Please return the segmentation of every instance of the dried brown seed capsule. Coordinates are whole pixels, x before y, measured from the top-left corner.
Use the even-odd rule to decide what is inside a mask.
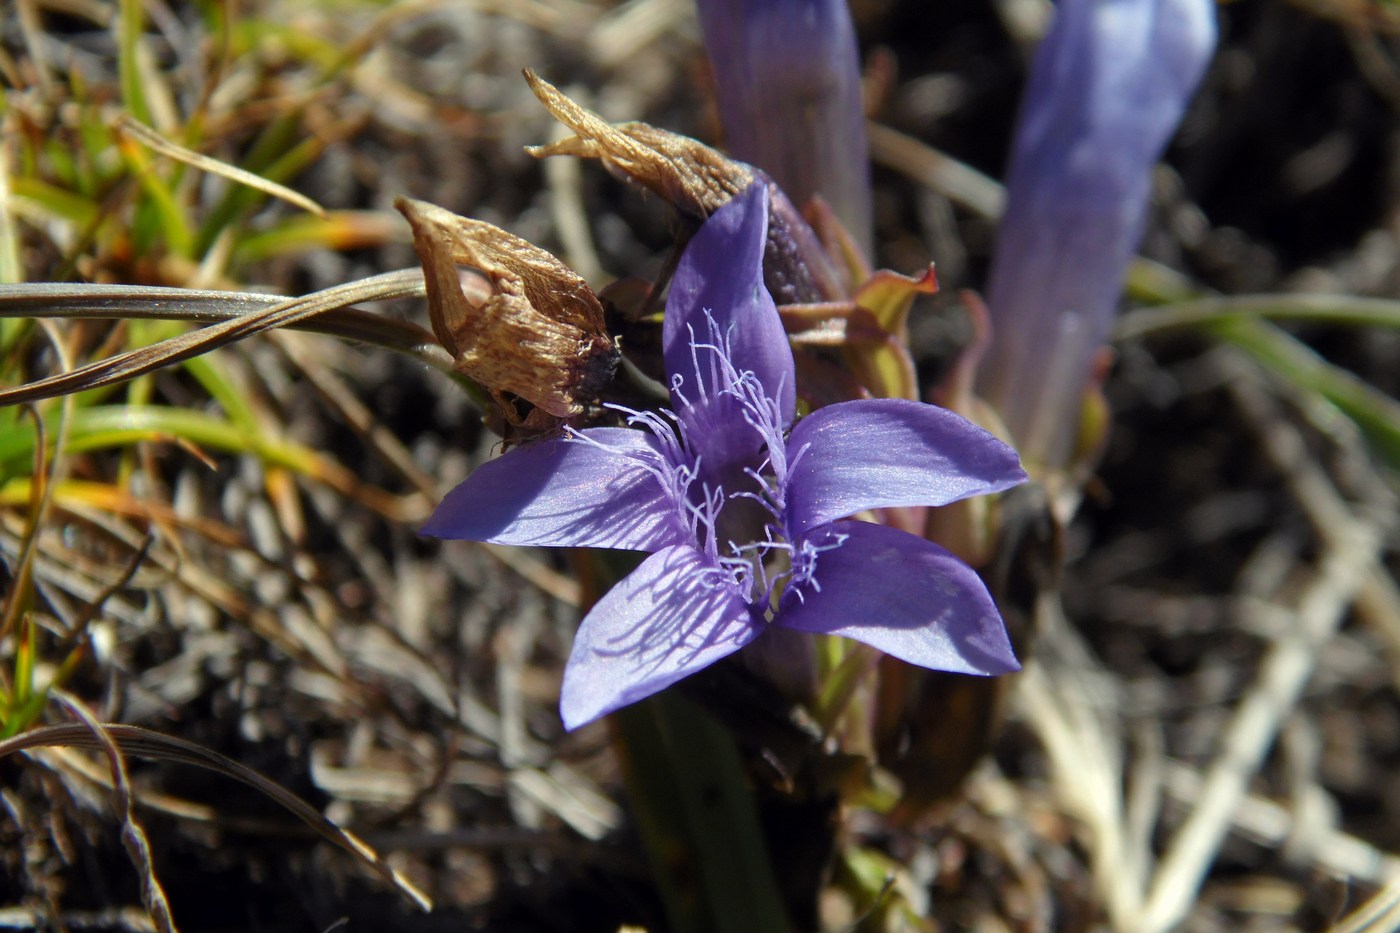
[[[399,198],[394,204],[412,226],[415,247],[426,276],[430,318],[434,333],[454,358],[458,370],[493,395],[507,424],[537,433],[582,414],[612,378],[620,355],[605,329],[603,306],[586,281],[548,252],[492,224],[466,218],[425,202]],[[462,269],[477,270],[492,286],[488,296],[468,295],[463,286]],[[535,408],[522,412],[515,398]]]

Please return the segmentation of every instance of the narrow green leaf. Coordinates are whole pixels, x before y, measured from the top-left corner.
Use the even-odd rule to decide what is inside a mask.
[[[304,475],[321,476],[324,472],[320,457],[312,448],[279,439],[250,433],[222,416],[170,406],[148,405],[113,405],[78,409],[71,417],[64,449],[70,455],[100,449],[124,447],[142,441],[183,441],[216,451],[255,455],[270,464],[282,466]],[[19,422],[0,434],[0,474],[11,476],[27,474],[35,443],[35,430],[27,422]]]
[[[117,35],[119,77],[124,105],[141,122],[149,124],[151,120],[151,111],[143,89],[138,58],[141,39],[144,28],[144,17],[141,0],[120,0],[118,16],[114,23]]]
[[[1264,366],[1290,382],[1325,399],[1356,423],[1375,450],[1392,469],[1400,469],[1400,404],[1354,374],[1327,361],[1310,348],[1273,324],[1260,320],[1237,318],[1214,323],[1207,328],[1211,334],[1240,348]]]
[[[1345,326],[1400,328],[1400,301],[1342,295],[1304,294],[1259,294],[1238,296],[1191,297],[1156,307],[1133,311],[1122,318],[1115,329],[1114,340],[1134,339],[1175,330],[1201,328],[1233,321],[1264,320],[1304,322]]]
[[[696,705],[673,692],[664,692],[613,715],[630,800],[664,899],[672,933],[711,933],[715,931],[744,931],[748,933],[786,933],[789,926],[740,754],[729,733]]]
[[[96,220],[99,208],[92,200],[73,191],[49,184],[38,178],[18,176],[10,179],[10,193],[12,198],[26,200],[54,216],[68,221],[77,226],[87,227]]]
[[[1197,330],[1238,347],[1270,371],[1327,401],[1356,423],[1376,452],[1393,468],[1400,468],[1400,404],[1348,370],[1333,364],[1270,321],[1278,320],[1348,326],[1400,329],[1400,301],[1340,295],[1295,294],[1230,296],[1183,296],[1173,293],[1173,304],[1131,312],[1122,319],[1114,332],[1116,340],[1136,339],[1177,330]]]
[[[138,145],[128,140],[119,140],[117,144],[148,197],[149,210],[153,212],[167,249],[176,256],[189,259],[194,256],[194,238],[184,208],[175,196],[172,188],[156,169],[148,153]]]

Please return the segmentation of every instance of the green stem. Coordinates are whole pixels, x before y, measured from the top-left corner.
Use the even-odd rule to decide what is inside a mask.
[[[716,931],[745,931],[749,933],[783,933],[790,929],[740,754],[730,733],[692,702],[672,692],[665,692],[615,713],[611,720],[635,820],[643,837],[673,933],[712,933]]]

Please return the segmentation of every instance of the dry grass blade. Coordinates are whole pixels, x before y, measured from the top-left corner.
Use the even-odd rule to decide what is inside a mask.
[[[1354,912],[1345,917],[1331,928],[1329,933],[1386,933],[1400,928],[1400,878],[1386,886]]]
[[[131,584],[147,557],[156,538],[152,535],[146,534],[127,562],[120,575],[101,590],[96,599],[88,603],[74,622],[70,633],[67,638],[69,645],[80,646],[89,639],[88,628],[101,611],[105,603]]]
[[[246,318],[288,302],[287,297],[257,293],[147,286],[52,283],[0,285],[0,318],[17,317],[177,320],[211,325]],[[337,308],[282,326],[376,345],[421,357],[436,368],[449,369],[451,361],[428,330],[416,324],[347,306]]]
[[[607,276],[593,240],[583,194],[581,163],[574,159],[549,159],[544,162],[544,171],[550,194],[549,204],[552,218],[569,266],[585,280],[594,282],[603,281]],[[567,138],[568,130],[561,124],[556,124],[555,141]]]
[[[26,527],[18,551],[18,557],[11,571],[13,576],[9,590],[0,609],[0,638],[11,636],[17,632],[24,609],[32,591],[33,571],[38,536],[44,514],[48,507],[52,485],[45,464],[44,421],[32,407],[26,407],[25,413],[32,417],[38,441],[35,448],[35,480],[30,487],[30,521]]]
[[[1288,857],[1298,864],[1305,864],[1328,877],[1348,879],[1354,885],[1388,886],[1397,900],[1394,908],[1400,911],[1400,857],[1385,852],[1363,839],[1332,827],[1321,827],[1304,838],[1299,829],[1299,815],[1296,809],[1255,794],[1242,798],[1231,815],[1232,830],[1272,852],[1289,850]],[[1185,763],[1170,761],[1163,768],[1163,790],[1178,804],[1193,808],[1199,800],[1204,782],[1200,773]]]
[[[367,404],[327,366],[321,363],[302,338],[294,334],[279,332],[272,336],[275,344],[290,364],[302,373],[319,395],[361,438],[368,448],[426,498],[435,501],[441,496],[436,481],[419,467],[413,456],[396,435],[385,426]]]
[[[903,174],[985,219],[994,220],[1001,216],[1005,205],[1005,191],[999,183],[966,164],[912,137],[879,123],[870,122],[867,127],[873,161]]]
[[[40,555],[39,536],[52,502],[54,484],[59,477],[58,468],[73,404],[70,397],[62,402],[51,456],[45,438],[45,420],[33,406],[26,406],[25,413],[32,418],[37,442],[34,452],[34,467],[29,495],[29,514],[15,564],[11,568],[13,575],[10,590],[0,607],[0,638],[13,638],[15,642],[15,680],[8,685],[0,677],[0,684],[11,695],[6,699],[23,707],[34,703],[33,677],[35,671],[33,643],[28,610],[34,597],[34,564]],[[58,336],[52,323],[44,322],[43,328],[64,371],[71,369],[70,352]],[[24,719],[8,717],[3,735],[23,726]]]
[[[1294,625],[1276,636],[1250,687],[1239,702],[1221,736],[1217,753],[1206,773],[1194,809],[1168,842],[1135,929],[1148,933],[1173,929],[1184,921],[1227,832],[1232,818],[1288,714],[1297,704],[1325,646],[1333,638],[1384,549],[1386,537],[1394,526],[1394,504],[1387,492],[1383,500],[1355,508],[1345,501],[1324,471],[1309,458],[1304,437],[1277,410],[1258,377],[1242,360],[1222,354],[1233,397],[1259,434],[1260,444],[1284,474],[1293,495],[1312,521],[1326,548],[1317,562],[1313,577],[1289,609]]]
[[[181,335],[67,372],[0,392],[0,406],[48,398],[122,382],[273,328],[290,326],[360,302],[424,296],[425,292],[421,270],[413,269],[386,273],[298,298],[284,300],[264,309],[230,318],[197,331]]]
[[[1053,655],[1063,655],[1074,637],[1058,605],[1045,605],[1041,624],[1048,628],[1043,641],[1057,640],[1050,657],[1028,666],[1017,687],[1021,712],[1047,749],[1055,788],[1066,809],[1085,825],[1094,883],[1115,929],[1127,928],[1124,920],[1140,910],[1146,856],[1124,817],[1129,807],[1122,791],[1124,753],[1121,724],[1112,717],[1116,699],[1108,692],[1111,681],[1098,671]]]
[[[123,113],[116,119],[116,129],[121,133],[131,137],[157,153],[187,164],[206,172],[220,176],[280,199],[321,217],[327,216],[327,210],[313,200],[291,189],[234,166],[175,144],[153,129],[144,125],[129,114]]]
[[[104,726],[79,701],[55,691],[55,695],[72,716],[80,720],[81,726],[106,758],[112,776],[114,804],[122,820],[122,841],[142,882],[141,900],[160,933],[176,933],[176,929],[165,894],[154,871],[148,839],[135,815],[124,756],[117,744]]]
[[[360,863],[391,885],[423,911],[431,911],[432,903],[426,895],[394,869],[373,849],[353,834],[341,828],[291,792],[255,771],[223,755],[193,743],[136,726],[106,723],[100,725],[101,730],[122,753],[153,759],[178,762],[218,772],[254,788],[283,806],[326,839],[352,855]],[[27,749],[53,746],[74,747],[107,751],[107,747],[86,724],[62,724],[36,728],[0,743],[0,758]]]

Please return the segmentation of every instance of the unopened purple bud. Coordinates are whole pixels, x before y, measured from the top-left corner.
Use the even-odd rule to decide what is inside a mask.
[[[714,73],[727,148],[735,157],[765,170],[799,206],[818,193],[869,256],[873,241],[869,166],[858,52],[847,0],[697,0],[698,12]]]
[[[1008,196],[986,292],[994,333],[979,372],[979,392],[999,411],[1025,459],[1051,469],[1064,466],[1072,456],[1080,405],[1097,353],[1111,329],[1126,271],[1141,238],[1150,197],[1152,170],[1178,124],[1214,50],[1216,35],[1213,0],[1061,0],[1052,25],[1035,56],[1015,136],[1008,175]]]

